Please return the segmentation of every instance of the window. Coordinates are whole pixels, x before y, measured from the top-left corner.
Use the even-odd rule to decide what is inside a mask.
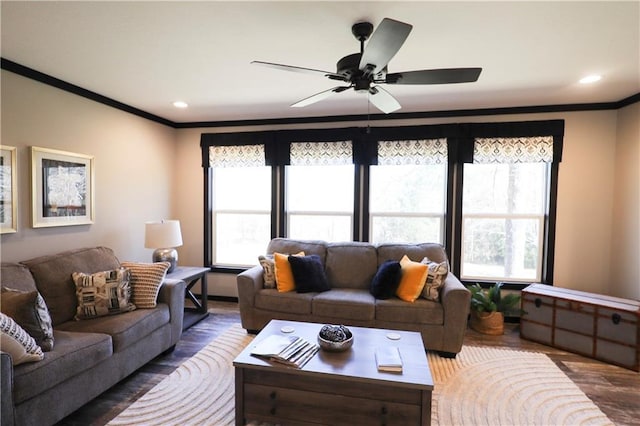
[[[291,165],[285,168],[286,184],[285,196],[286,202],[287,234],[290,238],[332,241],[350,241],[353,237],[354,179],[354,169],[352,157],[352,146],[350,140],[340,142],[306,143],[292,143],[290,149]]]
[[[255,263],[273,237],[330,241],[368,241],[375,244],[399,242],[437,242],[445,246],[453,273],[466,283],[504,281],[517,288],[531,282],[553,283],[556,198],[564,125],[562,120],[505,123],[466,123],[397,127],[276,130],[271,131],[203,134],[201,142],[205,180],[205,260],[218,270],[235,272]]]
[[[261,146],[244,146],[242,147],[218,147],[211,154],[213,192],[212,203],[212,263],[230,266],[243,266],[255,264],[257,257],[264,252],[264,248],[271,237],[271,168],[264,165],[264,154]]]
[[[543,159],[552,159],[550,155],[533,159],[520,149],[511,150],[511,139],[491,140],[475,141],[474,164],[464,164],[462,236],[461,280],[509,281],[521,281],[528,282],[541,280],[543,259],[543,239],[547,215],[549,178],[549,165]],[[542,140],[521,138],[516,141],[534,146],[534,150],[551,150],[552,138]]]
[[[290,238],[332,241],[351,241],[353,233],[354,177],[354,165],[339,165],[337,166],[286,166],[287,234]]]
[[[394,242],[422,242],[426,241],[444,243],[444,226],[446,199],[446,187],[447,159],[446,140],[382,141],[378,142],[378,165],[370,167],[370,239],[373,243]]]
[[[548,168],[546,163],[533,163],[529,164],[465,164],[464,169],[463,214],[463,246],[461,279],[471,279],[521,281],[539,281],[541,276],[542,239],[544,228]]]

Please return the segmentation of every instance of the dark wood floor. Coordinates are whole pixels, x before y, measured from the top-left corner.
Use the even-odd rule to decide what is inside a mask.
[[[518,324],[506,324],[505,334],[501,336],[491,336],[483,335],[469,329],[465,337],[465,344],[491,346],[540,352],[547,354],[616,425],[640,425],[640,373],[625,369],[528,341],[520,339]],[[231,325],[240,321],[236,303],[209,301],[209,317],[185,331],[174,352],[160,356],[117,385],[60,422],[58,426],[71,426],[102,425],[107,423],[203,347]]]

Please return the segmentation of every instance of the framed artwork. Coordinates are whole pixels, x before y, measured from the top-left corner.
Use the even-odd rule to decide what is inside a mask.
[[[94,219],[94,176],[93,165],[94,157],[86,155],[44,148],[31,147],[31,155],[32,173],[31,177],[32,191],[32,224],[33,228],[92,224]]]
[[[0,146],[0,234],[11,233],[17,232],[17,208],[16,153],[16,148],[8,146]]]

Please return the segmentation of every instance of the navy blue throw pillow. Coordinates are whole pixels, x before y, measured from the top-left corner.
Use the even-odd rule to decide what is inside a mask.
[[[295,283],[296,292],[300,293],[317,292],[322,292],[331,290],[325,273],[324,268],[318,255],[309,255],[307,256],[288,256],[288,257]]]
[[[372,281],[370,289],[370,293],[377,299],[388,299],[395,295],[397,289],[401,278],[401,267],[400,262],[390,260],[381,264]]]

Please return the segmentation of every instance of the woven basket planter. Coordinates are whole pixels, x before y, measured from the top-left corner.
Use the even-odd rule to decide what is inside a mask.
[[[504,332],[504,316],[502,312],[478,312],[472,309],[471,314],[470,328],[480,333],[490,335],[502,335]]]

